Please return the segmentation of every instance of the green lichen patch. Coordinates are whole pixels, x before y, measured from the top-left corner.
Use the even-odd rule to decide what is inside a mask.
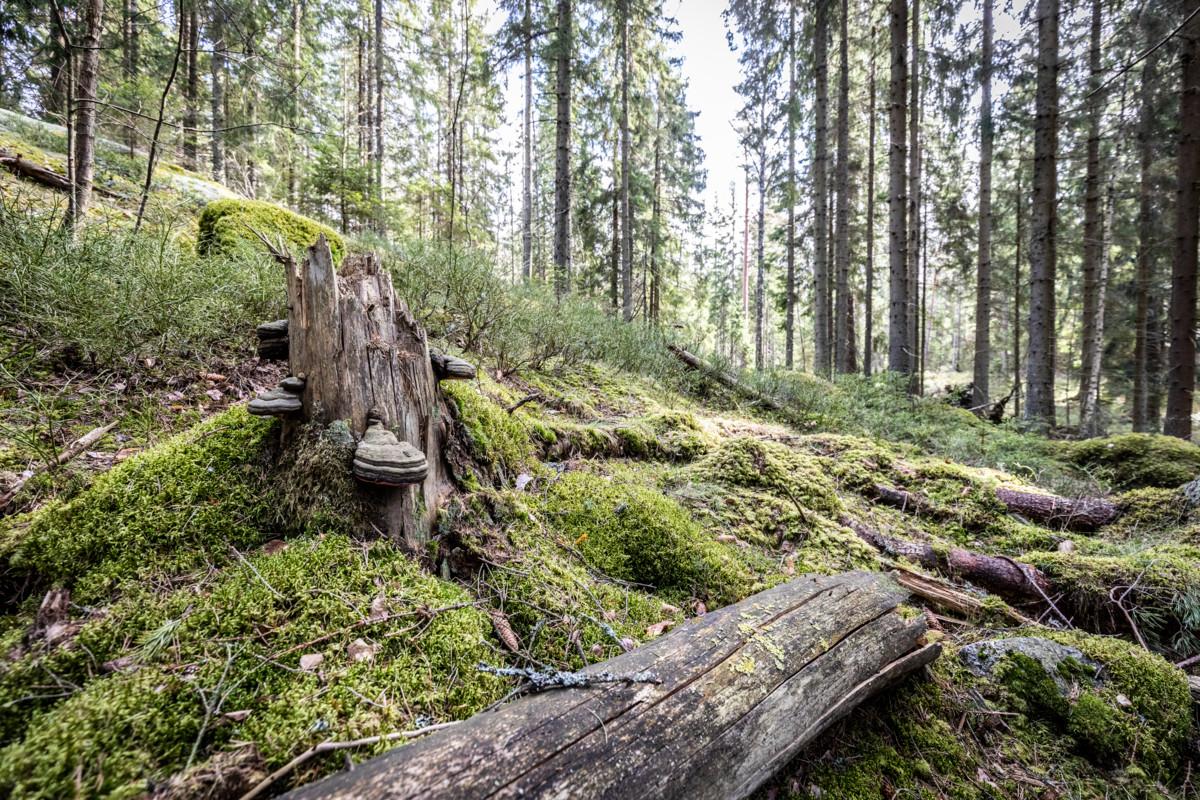
[[[792,503],[803,513],[808,511],[835,517],[843,508],[824,459],[801,452],[778,443],[762,441],[746,436],[723,441],[720,446],[696,465],[696,474],[699,479],[731,486],[763,490]]]
[[[122,599],[61,649],[86,665],[62,676],[59,692],[71,695],[9,725],[0,755],[0,795],[39,798],[72,796],[81,785],[86,796],[141,797],[150,784],[248,742],[273,769],[313,744],[328,738],[354,738],[417,727],[422,719],[462,719],[493,701],[505,690],[504,682],[474,669],[477,662],[497,660],[488,617],[464,590],[426,574],[416,562],[389,543],[364,544],[336,535],[304,538],[250,554],[212,579],[160,596]],[[32,651],[0,671],[0,690],[6,698],[53,682],[66,657]],[[340,764],[317,762],[294,778],[309,779]],[[18,686],[35,675],[39,683]]]
[[[1091,472],[1118,489],[1128,489],[1148,487],[1175,488],[1200,475],[1200,447],[1175,437],[1143,433],[1131,433],[1061,444],[1065,457],[1074,464]]]
[[[77,601],[89,602],[103,597],[116,581],[159,571],[174,574],[228,558],[230,546],[245,548],[260,542],[283,521],[266,481],[277,431],[273,422],[251,417],[238,406],[123,463],[97,478],[90,488],[64,503],[56,501],[31,514],[5,524],[3,550],[10,570],[44,581],[72,585]]]
[[[315,243],[320,235],[324,235],[329,244],[335,265],[345,256],[345,243],[340,235],[327,226],[269,202],[243,199],[223,199],[208,203],[200,215],[197,251],[201,256],[219,253],[232,256],[248,252],[263,252],[264,246],[255,231],[274,241],[276,237],[282,237],[289,249],[302,252]]]

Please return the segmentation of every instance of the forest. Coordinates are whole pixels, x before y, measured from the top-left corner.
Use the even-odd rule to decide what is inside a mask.
[[[0,796],[17,798],[546,797],[1061,799],[1193,798],[1200,755],[1200,446],[1194,442],[1200,225],[1200,0],[0,0]]]

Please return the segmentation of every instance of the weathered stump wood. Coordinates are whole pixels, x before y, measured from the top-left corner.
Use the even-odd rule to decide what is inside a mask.
[[[527,697],[384,754],[347,771],[289,793],[288,798],[489,798],[493,797],[652,798],[730,798],[748,795],[836,720],[896,680],[935,659],[940,648],[924,642],[925,616],[906,619],[896,608],[908,596],[889,576],[878,573],[848,573],[836,576],[804,576],[688,622],[664,636],[584,672],[653,673],[662,683],[610,683],[587,688],[557,690]]]
[[[366,430],[368,414],[378,414],[387,429],[425,454],[429,470],[423,482],[409,487],[370,487],[379,508],[378,526],[389,535],[417,547],[425,542],[440,502],[450,488],[442,458],[445,425],[424,331],[401,300],[397,300],[391,280],[375,254],[348,255],[336,274],[328,242],[321,236],[299,266],[285,258],[289,312],[286,329],[290,373],[305,377],[302,417],[327,424],[335,420],[347,420],[357,437]]]

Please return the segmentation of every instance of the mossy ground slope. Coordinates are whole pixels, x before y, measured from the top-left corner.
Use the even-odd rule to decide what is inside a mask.
[[[1010,517],[994,499],[993,488],[1038,477],[1004,471],[982,450],[971,466],[947,460],[928,442],[885,440],[831,412],[803,432],[704,391],[688,396],[605,366],[584,363],[570,370],[442,384],[464,458],[455,460],[460,490],[442,514],[429,550],[416,558],[371,533],[348,471],[349,450],[337,434],[307,429],[296,446],[280,452],[277,428],[234,407],[103,474],[83,491],[0,523],[4,586],[17,597],[0,621],[0,794],[20,797],[234,796],[314,743],[386,734],[464,718],[504,697],[514,685],[478,669],[478,664],[575,668],[619,654],[699,613],[737,600],[800,573],[889,566],[844,524],[854,519],[898,537],[1025,557],[1096,599],[1118,581],[1137,585],[1143,634],[1168,655],[1191,652],[1195,613],[1186,598],[1199,586],[1190,517],[1171,489],[1132,489],[1119,497],[1126,514],[1111,530],[1074,538],[1073,554],[1058,551],[1065,534]],[[796,797],[1007,797],[1038,786],[1061,797],[1179,796],[1193,734],[1184,674],[1125,640],[1046,628],[1020,632],[1067,642],[1104,667],[1104,675],[1074,675],[1072,691],[1060,698],[1017,661],[988,678],[967,672],[955,651],[972,640],[1015,635],[996,616],[945,623],[947,652],[925,681],[911,681],[861,711],[781,773],[774,791]],[[916,516],[873,504],[872,487],[883,484],[923,494],[937,514]],[[282,784],[305,781],[344,765],[334,757],[311,760]],[[353,751],[357,760],[389,745]]]

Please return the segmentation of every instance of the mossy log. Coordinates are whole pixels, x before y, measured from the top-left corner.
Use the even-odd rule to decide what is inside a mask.
[[[0,148],[0,165],[17,176],[49,188],[68,193],[72,187],[69,178],[33,161],[24,158],[20,155]],[[126,199],[124,195],[109,190],[102,186],[94,185],[92,190],[100,194],[118,199]]]
[[[317,798],[538,797],[608,798],[734,798],[748,795],[833,723],[891,683],[937,658],[939,645],[924,644],[925,616],[900,614],[898,606],[908,596],[889,576],[877,573],[846,573],[838,576],[804,576],[691,621],[640,648],[584,670],[584,674],[654,675],[658,682],[607,683],[532,695],[444,730],[286,795],[294,800]]]
[[[1079,531],[1093,531],[1116,520],[1120,513],[1116,505],[1103,498],[1080,498],[1074,499],[1036,492],[1018,490],[1008,487],[998,487],[995,492],[997,498],[1010,513],[1018,514],[1034,522],[1053,527]],[[954,517],[952,512],[938,510],[920,494],[877,484],[874,489],[876,502],[914,514],[939,517]]]
[[[304,419],[326,423],[346,419],[358,437],[366,431],[369,415],[377,415],[388,430],[426,455],[429,469],[423,482],[411,486],[370,488],[379,509],[378,528],[417,549],[426,541],[440,502],[451,487],[442,459],[446,415],[441,407],[424,332],[404,303],[396,297],[392,281],[375,254],[349,255],[336,273],[328,241],[321,235],[299,267],[285,257],[289,311],[287,329],[290,372],[306,379],[302,397]]]
[[[673,344],[668,344],[667,349],[689,369],[698,371],[728,389],[764,407],[774,411],[782,412],[787,410],[783,403],[775,398],[757,390],[741,381],[734,375],[711,366],[695,355]]]

